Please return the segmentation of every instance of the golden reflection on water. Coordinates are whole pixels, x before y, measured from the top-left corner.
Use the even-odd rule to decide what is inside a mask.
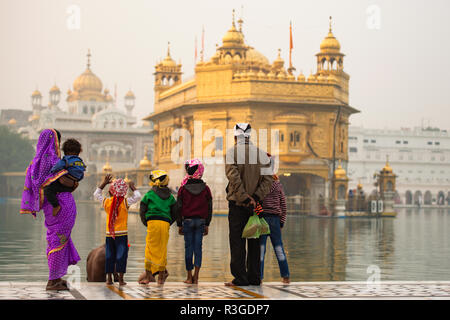
[[[282,232],[292,281],[335,281],[352,280],[365,281],[369,276],[366,269],[373,264],[381,269],[381,280],[450,280],[450,268],[448,232],[450,228],[449,210],[421,210],[411,209],[400,211],[397,218],[370,219],[366,218],[352,218],[342,219],[305,217],[289,215],[286,225]],[[29,216],[21,216],[18,212],[19,204],[0,204],[0,281],[15,280],[46,281],[48,272],[45,251],[46,246],[44,220],[41,213],[36,220]],[[208,236],[203,240],[203,261],[200,276],[201,281],[227,281],[232,279],[229,269],[228,221],[226,216],[213,216]],[[90,250],[102,244],[105,240],[105,215],[98,206],[87,204],[78,204],[78,216],[71,236],[82,259],[78,264],[81,270],[82,281],[86,278],[85,260]],[[143,270],[146,230],[137,214],[130,213],[128,222],[130,247],[126,277],[126,281],[134,281]],[[170,275],[168,281],[181,281],[185,279],[184,240],[173,223],[171,228],[168,249],[168,268]],[[277,262],[272,246],[268,240],[265,267],[264,281],[280,281],[280,276]]]

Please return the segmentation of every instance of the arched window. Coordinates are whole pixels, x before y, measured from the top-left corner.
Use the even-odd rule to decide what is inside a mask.
[[[88,113],[88,108],[85,104],[85,106],[83,106],[83,113],[86,114]]]
[[[338,199],[344,199],[345,197],[346,190],[345,189],[345,185],[341,184],[340,186],[339,184],[338,191]]]
[[[405,204],[410,205],[411,205],[413,201],[412,196],[412,192],[408,190],[407,192],[406,190],[405,197]]]

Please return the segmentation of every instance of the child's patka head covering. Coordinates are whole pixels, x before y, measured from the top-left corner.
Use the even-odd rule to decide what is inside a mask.
[[[250,138],[251,134],[251,125],[248,123],[237,123],[235,126],[234,131],[234,135],[235,137],[242,136],[242,135],[246,138]]]
[[[186,176],[182,179],[181,186],[185,185],[189,179],[201,179],[203,175],[204,170],[204,166],[200,160],[196,158],[196,159],[187,160],[185,163]]]
[[[127,193],[128,189],[128,185],[127,184],[123,179],[119,178],[114,180],[109,190],[113,196],[122,197],[124,197]]]
[[[162,170],[153,170],[155,171],[151,171],[151,173],[149,177],[151,186],[156,186],[160,187],[167,186],[169,182],[169,177],[166,171]]]
[[[128,191],[128,187],[126,183],[123,179],[119,178],[120,179],[115,179],[110,187],[109,191],[113,197],[113,200],[110,208],[108,225],[111,236],[115,239],[115,224],[119,211],[118,209],[122,202],[123,202],[124,198]]]

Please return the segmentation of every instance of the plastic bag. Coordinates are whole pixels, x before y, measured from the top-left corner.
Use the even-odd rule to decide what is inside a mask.
[[[260,235],[269,235],[270,233],[270,228],[267,222],[264,218],[261,217],[260,220],[261,227],[260,231]]]
[[[242,234],[242,238],[248,238],[250,239],[259,238],[261,229],[261,224],[259,216],[255,213],[249,218],[249,219],[243,230]]]

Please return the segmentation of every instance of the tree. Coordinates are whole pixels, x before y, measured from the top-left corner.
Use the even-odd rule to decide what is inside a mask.
[[[30,140],[23,137],[19,134],[10,130],[7,126],[0,126],[0,172],[11,172],[24,171],[27,167],[32,159],[35,151],[33,146]]]

